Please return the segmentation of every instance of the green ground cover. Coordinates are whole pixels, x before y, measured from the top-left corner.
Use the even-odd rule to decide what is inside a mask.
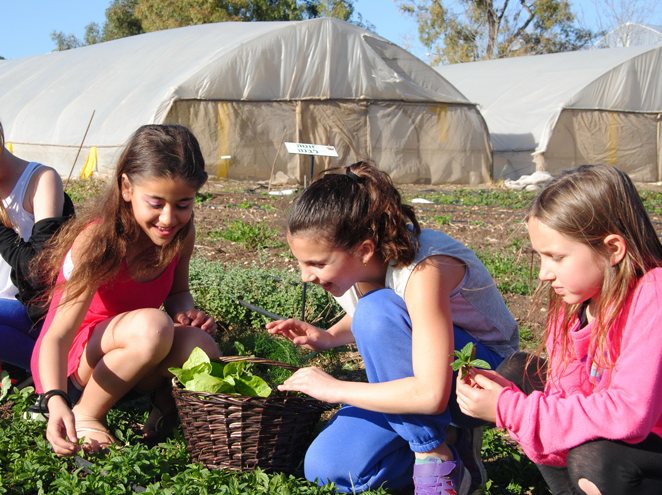
[[[23,420],[24,411],[35,401],[31,389],[13,390],[0,399],[0,494],[122,494],[136,492],[159,494],[281,494],[286,495],[333,494],[333,486],[319,487],[297,476],[255,471],[243,473],[207,469],[192,462],[180,429],[166,442],[150,449],[140,443],[136,427],[147,418],[146,402],[135,401],[113,409],[107,420],[121,444],[103,455],[75,458],[58,458],[53,454],[44,437],[44,422]],[[227,263],[206,255],[213,250],[203,244],[191,263],[191,289],[198,305],[217,319],[222,327],[220,342],[225,354],[237,354],[241,350],[259,356],[296,365],[315,364],[344,379],[364,379],[361,362],[352,346],[321,353],[306,353],[281,340],[273,339],[263,331],[266,318],[237,303],[240,298],[285,316],[299,316],[304,308],[306,320],[321,327],[329,327],[340,315],[340,308],[319,287],[308,287],[303,309],[302,286],[295,267],[277,266],[273,259],[292,264],[274,221],[234,219],[201,231],[199,242],[215,246],[222,242],[228,242],[249,254],[254,263]],[[446,210],[417,210],[424,225],[447,229],[474,249],[490,270],[512,311],[530,297],[535,283],[535,265],[522,229],[511,228],[512,221],[495,219],[492,211],[505,211],[509,219],[520,218],[532,194],[494,189],[460,189],[407,193],[404,198],[425,197]],[[484,494],[543,494],[547,491],[536,469],[502,432],[489,427],[485,432],[482,452],[489,478]],[[215,207],[225,215],[234,212],[277,216],[282,214],[282,206],[266,195],[254,195],[240,200],[220,199]],[[101,186],[95,182],[72,182],[66,188],[78,206],[98,193]],[[532,348],[538,345],[539,322],[520,316],[519,321],[523,347]],[[648,211],[657,216],[662,215],[662,192],[641,191]],[[214,204],[219,194],[205,191],[198,197],[201,207]],[[390,493],[379,489],[366,493],[373,495]],[[478,212],[476,218],[465,214],[470,210]],[[270,250],[277,253],[275,258],[265,254]],[[654,222],[659,229],[659,217]]]

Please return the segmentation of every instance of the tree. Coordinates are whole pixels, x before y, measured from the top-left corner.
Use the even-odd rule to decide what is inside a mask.
[[[57,51],[147,32],[198,24],[231,21],[284,21],[308,19],[325,16],[338,18],[371,29],[371,25],[363,21],[362,17],[359,13],[356,20],[351,20],[354,15],[353,0],[113,0],[106,12],[106,22],[101,30],[97,24],[92,23],[87,26],[84,43],[73,36],[58,32],[52,33],[51,37],[56,43]]]
[[[54,51],[61,51],[79,47],[83,45],[81,42],[74,34],[66,35],[63,32],[55,31],[51,33],[51,40],[55,43],[56,47]]]
[[[59,31],[52,31],[51,38],[56,45],[55,51],[61,51],[82,46],[88,45],[143,33],[141,22],[134,14],[135,8],[140,0],[114,0],[106,10],[106,21],[102,30],[97,23],[91,23],[86,26],[84,40],[82,41],[72,34],[67,35]]]
[[[577,26],[568,0],[519,0],[515,3],[508,0],[431,0],[425,1],[401,0],[398,5],[403,13],[417,18],[420,41],[431,51],[431,63],[435,65],[441,62],[456,63],[521,55],[547,53],[580,49],[590,43],[594,36],[591,31]]]
[[[644,23],[659,24],[659,14],[656,21],[656,14],[662,13],[662,6],[658,0],[594,0],[596,14],[596,21],[601,30],[608,31],[627,23]]]
[[[144,33],[141,19],[136,14],[136,10],[141,0],[114,0],[106,10],[106,21],[103,27],[101,39],[104,41],[108,41],[112,40]]]
[[[326,16],[330,16],[346,20],[350,18],[354,10],[352,0],[183,0],[139,0],[135,15],[141,20],[144,30],[149,31],[204,23],[230,21],[292,21]]]
[[[598,42],[598,46],[629,46],[636,41],[638,29],[637,25],[644,24],[661,25],[662,5],[659,0],[594,0],[595,14],[595,21],[601,31],[610,34]]]
[[[375,30],[375,26],[367,20],[365,20],[360,12],[356,12],[352,1],[340,0],[322,0],[317,3],[315,13],[310,17],[328,17],[340,19],[351,23],[363,28],[373,31]]]
[[[95,44],[103,41],[102,34],[100,27],[97,23],[91,23],[86,26],[84,40],[84,44],[87,45]]]

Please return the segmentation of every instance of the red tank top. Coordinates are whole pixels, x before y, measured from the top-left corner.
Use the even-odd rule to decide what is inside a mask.
[[[170,292],[174,278],[174,273],[179,259],[177,255],[159,276],[147,282],[137,282],[130,276],[126,263],[122,261],[122,266],[114,279],[99,287],[93,297],[88,310],[75,336],[68,355],[67,377],[75,372],[78,368],[83,351],[96,325],[107,319],[129,311],[145,308],[159,308],[163,303]],[[37,393],[42,393],[38,361],[39,351],[42,338],[49,329],[56,312],[62,294],[59,290],[54,296],[39,337],[32,354],[31,367]],[[61,269],[58,279],[58,285],[65,279]]]

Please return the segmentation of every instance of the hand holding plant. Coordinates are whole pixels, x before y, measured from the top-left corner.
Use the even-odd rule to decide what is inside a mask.
[[[469,376],[474,368],[487,369],[491,369],[490,364],[481,359],[476,359],[476,348],[473,342],[469,342],[460,350],[455,350],[453,355],[457,358],[451,363],[452,371],[459,371],[460,377],[463,381]]]

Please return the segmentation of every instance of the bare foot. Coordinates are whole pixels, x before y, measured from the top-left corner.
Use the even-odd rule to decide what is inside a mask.
[[[115,437],[111,434],[103,420],[98,418],[83,415],[75,414],[76,433],[79,439],[83,438],[83,451],[90,453],[95,453],[107,448],[112,444],[117,443]]]

